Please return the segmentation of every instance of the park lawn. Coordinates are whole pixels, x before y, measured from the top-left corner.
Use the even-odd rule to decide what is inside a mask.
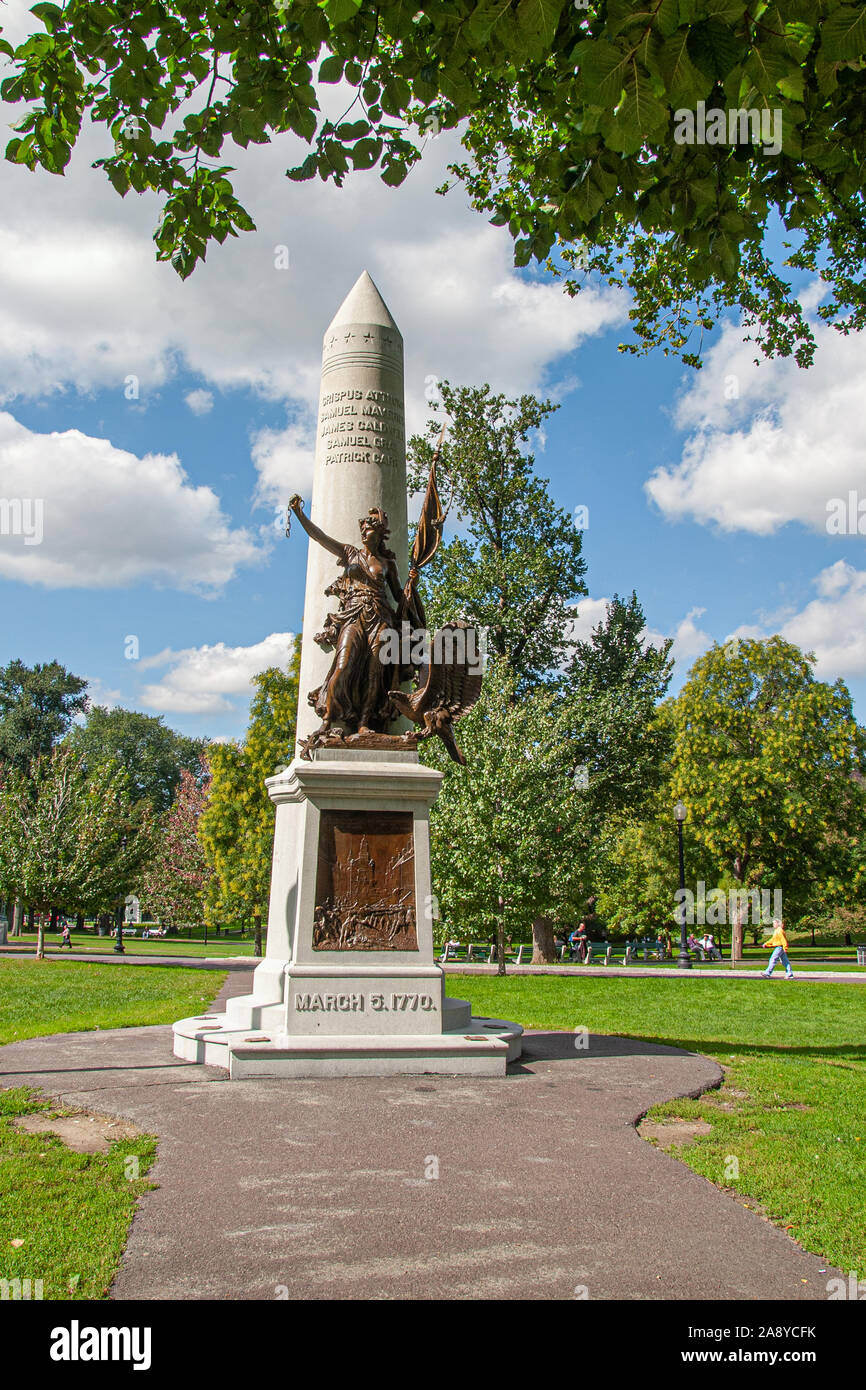
[[[46,1119],[75,1112],[53,1105],[25,1087],[0,1091],[0,1279],[31,1279],[31,1298],[38,1296],[33,1281],[42,1280],[42,1297],[47,1300],[106,1298],[120,1261],[139,1196],[152,1185],[145,1177],[156,1153],[156,1139],[148,1134],[115,1142],[106,1154],[76,1154],[57,1135],[20,1133],[11,1126],[15,1117],[44,1109]]]
[[[145,1177],[156,1153],[156,1140],[149,1134],[114,1142],[107,1154],[77,1154],[56,1136],[18,1133],[10,1124],[14,1117],[43,1109],[47,1117],[71,1113],[26,1088],[0,1090],[0,1279],[42,1279],[44,1299],[97,1299],[106,1297],[120,1261],[138,1198],[150,1185]],[[225,973],[169,967],[136,967],[126,971],[115,965],[7,959],[0,961],[0,1044],[53,1033],[164,1023],[199,1012],[209,1005],[225,980]]]
[[[168,1023],[202,1012],[201,1004],[208,1006],[225,982],[226,972],[169,966],[135,967],[126,970],[115,964],[8,958],[0,960],[0,1044],[56,1033]]]
[[[671,1044],[714,1057],[725,1071],[724,1085],[696,1100],[677,1100],[653,1108],[650,1116],[705,1120],[713,1132],[673,1152],[695,1171],[754,1206],[806,1248],[845,1270],[866,1278],[866,993],[858,984],[737,981],[692,977],[673,981],[584,975],[578,976],[448,976],[448,994],[471,999],[476,1015],[514,1019],[531,1029],[573,1030],[577,1027]],[[739,1177],[726,1182],[731,1157],[737,1160]]]

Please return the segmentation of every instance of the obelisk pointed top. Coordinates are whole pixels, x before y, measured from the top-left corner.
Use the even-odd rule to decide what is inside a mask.
[[[370,274],[364,270],[346,297],[329,326],[329,330],[344,324],[357,323],[380,325],[400,332]]]

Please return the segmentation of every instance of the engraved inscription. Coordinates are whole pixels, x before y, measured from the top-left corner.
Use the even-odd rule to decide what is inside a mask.
[[[401,460],[405,442],[404,402],[400,396],[381,390],[348,389],[324,394],[321,400],[319,423],[320,438],[324,443],[326,464],[351,462],[396,463]]]
[[[384,1012],[435,1012],[437,1007],[436,1000],[432,995],[413,993],[371,993],[367,995],[360,993],[316,993],[300,993],[295,996],[295,1009],[299,1012]]]
[[[328,810],[321,812],[313,940],[315,950],[379,950],[412,951],[418,950],[415,897],[413,819],[411,812],[374,812]]]

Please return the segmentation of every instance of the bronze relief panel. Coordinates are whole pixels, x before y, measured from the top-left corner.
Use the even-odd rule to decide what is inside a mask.
[[[320,817],[317,877],[312,947],[317,950],[417,951],[413,817],[411,812],[324,810]]]

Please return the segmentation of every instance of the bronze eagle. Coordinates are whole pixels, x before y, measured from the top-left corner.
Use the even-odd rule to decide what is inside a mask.
[[[418,686],[412,693],[393,689],[388,697],[395,710],[420,728],[419,739],[436,734],[442,739],[452,760],[464,766],[465,759],[456,743],[452,726],[454,721],[468,713],[480,698],[483,675],[483,658],[478,646],[476,629],[464,621],[453,621],[435,633],[428,658],[418,669]]]

